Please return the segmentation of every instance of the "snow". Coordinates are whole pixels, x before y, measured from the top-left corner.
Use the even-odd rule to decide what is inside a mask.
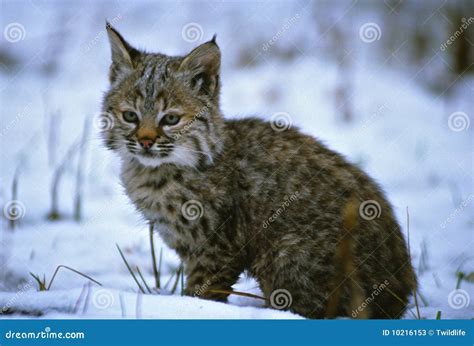
[[[9,306],[13,305],[20,311],[27,311],[31,313],[47,311],[47,315],[38,316],[42,318],[70,318],[76,316],[87,316],[87,318],[148,318],[171,319],[299,319],[300,317],[289,312],[251,307],[246,306],[242,307],[224,303],[201,300],[188,297],[160,295],[147,295],[102,288],[91,288],[87,291],[90,299],[85,299],[82,289],[57,290],[45,292],[39,295],[33,292],[26,292],[21,295],[14,293],[4,293],[0,298],[0,304]]]
[[[465,78],[458,89],[457,97],[448,101],[419,84],[417,71],[407,72],[376,58],[377,41],[373,45],[359,41],[359,24],[378,19],[369,14],[346,12],[355,19],[347,28],[353,47],[347,58],[353,62],[350,77],[352,88],[350,101],[354,116],[353,123],[343,123],[334,99],[334,90],[339,78],[338,64],[324,53],[327,43],[307,28],[316,25],[311,9],[305,2],[268,3],[256,2],[245,7],[222,2],[156,4],[151,2],[69,3],[13,2],[2,3],[2,29],[10,22],[22,23],[26,32],[24,39],[14,43],[2,40],[0,48],[20,61],[19,66],[2,65],[0,137],[0,205],[5,206],[11,199],[10,188],[15,170],[20,167],[18,199],[26,212],[13,233],[7,230],[8,220],[1,218],[0,247],[0,307],[7,307],[17,313],[5,317],[83,318],[301,318],[295,314],[266,308],[257,299],[232,296],[227,304],[180,296],[180,287],[171,295],[172,283],[159,294],[139,295],[136,286],[119,255],[116,244],[121,247],[132,267],[139,266],[150,286],[153,282],[147,224],[135,212],[118,182],[118,161],[102,147],[96,127],[92,126],[87,146],[85,165],[84,218],[80,223],[72,221],[76,158],[69,166],[60,187],[60,210],[64,219],[53,222],[46,219],[50,204],[50,186],[54,168],[48,163],[48,123],[53,112],[60,114],[57,142],[54,147],[57,165],[81,134],[85,118],[92,119],[99,112],[102,93],[107,87],[109,48],[104,32],[104,18],[108,18],[133,45],[172,54],[181,54],[217,34],[223,57],[222,109],[227,118],[254,115],[267,119],[280,112],[288,113],[293,126],[317,137],[361,166],[384,187],[406,235],[406,208],[409,208],[411,253],[420,283],[420,310],[422,318],[433,319],[440,310],[443,318],[471,318],[474,314],[474,283],[463,280],[460,287],[464,291],[455,291],[458,271],[473,273],[473,125],[456,132],[449,125],[449,116],[455,112],[463,112],[473,121],[473,79]],[[66,265],[85,273],[101,283],[100,287],[73,273],[61,268],[49,292],[39,292],[30,272],[50,280],[57,265]],[[162,284],[170,280],[179,264],[179,258],[156,237],[156,249],[163,249]],[[204,31],[200,40],[188,43],[182,36],[183,26],[196,22]],[[256,282],[244,276],[235,287],[239,291],[261,295]],[[292,60],[276,53],[288,46],[302,53]],[[48,74],[42,69],[43,63],[56,60],[57,72]],[[262,48],[280,29],[281,34],[266,52]],[[461,294],[464,302],[453,304],[453,294]],[[339,19],[347,9],[339,9],[334,18]],[[414,318],[408,311],[404,318]]]

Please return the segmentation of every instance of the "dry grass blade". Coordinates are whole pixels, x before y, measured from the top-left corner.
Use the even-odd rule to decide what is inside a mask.
[[[18,199],[18,184],[19,182],[20,170],[18,166],[15,171],[12,183],[12,201],[17,201]],[[16,223],[16,218],[12,217],[10,218],[9,219],[9,227],[11,231],[14,231]]]
[[[123,294],[120,293],[119,296],[121,311],[121,316],[122,318],[126,318],[126,308],[124,299]]]
[[[133,278],[139,289],[142,293],[145,293],[145,291],[141,285],[140,284],[135,274],[131,268],[123,253],[118,244],[116,244],[116,246],[127,268],[129,272]]]
[[[61,268],[63,268],[71,271],[91,281],[100,286],[102,286],[102,284],[96,280],[89,276],[77,270],[72,268],[65,265],[58,265],[56,269],[47,288],[48,291],[51,287],[54,281],[56,276]]]
[[[183,265],[181,264],[176,273],[176,278],[172,288],[171,293],[174,294],[177,288],[181,273],[182,273],[183,269]]]
[[[455,288],[456,290],[459,289],[460,289],[461,283],[462,281],[465,277],[466,276],[464,272],[459,271],[456,273],[457,279],[457,280]]]
[[[418,296],[425,307],[429,306],[428,305],[428,302],[426,298],[419,292],[417,292],[417,296]]]
[[[158,267],[158,283],[160,284],[158,288],[157,286],[158,289],[161,288],[161,280],[162,266],[162,262],[163,248],[161,248],[160,251],[160,255]]]
[[[150,295],[152,292],[152,291],[146,282],[138,266],[136,266],[136,269],[142,281],[145,286],[145,287]]]
[[[138,292],[137,295],[135,310],[136,319],[141,319],[142,313],[142,296],[140,292]]]
[[[54,169],[52,180],[50,193],[51,195],[51,209],[48,215],[48,219],[52,221],[60,220],[61,216],[59,209],[59,187],[64,173],[70,162],[74,157],[77,151],[80,147],[80,141],[76,140],[69,148],[63,158],[59,165]]]
[[[73,314],[76,314],[82,301],[87,290],[87,284],[84,284],[79,296],[77,300],[73,309]]]
[[[184,283],[184,267],[181,273],[181,296],[184,296],[184,286],[185,288]]]
[[[81,221],[82,217],[83,198],[84,178],[85,157],[85,153],[88,141],[89,127],[89,120],[87,117],[84,122],[83,131],[79,151],[76,172],[75,192],[74,203],[74,218],[76,222]]]
[[[215,289],[208,289],[207,291],[211,293],[226,294],[232,295],[236,295],[246,297],[263,300],[266,301],[267,299],[261,296],[256,295],[249,293],[244,292],[227,290]]]
[[[394,297],[399,301],[404,304],[407,303],[402,299],[394,292],[389,288],[387,287],[384,288]],[[411,309],[407,308],[413,316],[417,319],[417,316]]]
[[[160,277],[161,263],[161,259],[162,251],[160,251],[160,269],[158,269],[157,265],[155,252],[154,237],[154,227],[152,223],[150,223],[149,228],[150,246],[151,250],[152,262],[153,272],[155,280],[155,287],[160,290]]]
[[[172,274],[166,282],[164,286],[164,290],[165,288],[166,290],[171,283],[173,279],[175,274],[176,274],[176,272]]]
[[[56,267],[56,268],[48,285],[47,282],[45,275],[42,280],[38,275],[35,274],[30,272],[30,275],[35,279],[38,284],[39,288],[39,291],[49,291],[51,287],[54,282],[57,275],[60,269],[63,268],[73,272],[79,275],[100,286],[102,286],[102,284],[96,280],[89,276],[75,269],[65,265],[60,265]]]
[[[88,283],[87,288],[87,292],[86,294],[84,303],[82,313],[84,316],[87,313],[89,306],[91,295],[91,287],[90,283]]]
[[[410,224],[409,211],[407,206],[406,210],[407,220],[406,219],[407,225],[407,232],[408,250],[409,260],[411,264],[412,262],[411,252],[410,237]],[[417,292],[416,286],[413,290],[414,299],[417,313],[416,317],[420,320],[421,318],[419,307]]]
[[[30,274],[35,280],[38,284],[38,290],[41,291],[46,291],[46,279],[44,276],[42,280],[38,275],[37,275],[31,272],[30,273]]]

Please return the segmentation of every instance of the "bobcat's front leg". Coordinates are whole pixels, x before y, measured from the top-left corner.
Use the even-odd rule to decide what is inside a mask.
[[[228,296],[232,290],[232,285],[236,283],[242,270],[241,266],[237,265],[235,259],[227,256],[217,256],[214,254],[211,256],[205,255],[200,257],[188,259],[185,263],[185,271],[187,278],[185,294],[190,296],[219,301],[226,301]]]

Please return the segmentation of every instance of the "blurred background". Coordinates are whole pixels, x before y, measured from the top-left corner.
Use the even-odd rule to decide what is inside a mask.
[[[152,286],[154,279],[147,225],[128,202],[118,181],[119,161],[102,147],[98,135],[104,124],[99,112],[102,95],[107,90],[110,53],[105,27],[106,18],[133,46],[170,55],[182,55],[216,35],[222,54],[222,110],[227,118],[253,116],[284,123],[317,137],[368,172],[384,187],[407,237],[407,207],[410,215],[410,244],[413,262],[420,279],[419,317],[414,305],[405,318],[471,318],[473,314],[473,258],[474,192],[473,185],[474,33],[474,1],[461,1],[321,1],[85,1],[3,0],[1,4],[0,72],[1,76],[0,143],[0,204],[3,210],[0,237],[0,306],[4,315],[62,316],[134,317],[123,312],[138,290],[115,245],[119,244],[132,268],[140,267],[144,280]],[[149,295],[143,316],[158,318],[272,318],[296,316],[254,308],[262,304],[254,299],[232,296],[229,307],[180,298],[179,259],[155,236],[156,253],[162,253],[160,295]],[[37,293],[44,281],[48,284],[57,265],[67,265],[98,280],[104,287],[97,291],[97,285],[69,270],[60,271],[48,291]],[[238,287],[242,291],[259,294],[257,284],[243,275]]]

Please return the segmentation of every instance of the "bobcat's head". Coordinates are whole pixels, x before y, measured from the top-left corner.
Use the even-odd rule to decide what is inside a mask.
[[[134,160],[145,166],[158,166],[164,164],[198,167],[202,165],[212,164],[214,155],[220,151],[222,145],[219,134],[223,125],[223,120],[219,112],[220,70],[220,51],[215,38],[197,47],[185,56],[174,57],[161,54],[148,53],[134,48],[113,28],[107,23],[107,30],[112,52],[112,62],[109,75],[110,87],[104,98],[102,116],[107,117],[108,125],[103,130],[104,139],[108,148],[117,152],[125,160]]]

